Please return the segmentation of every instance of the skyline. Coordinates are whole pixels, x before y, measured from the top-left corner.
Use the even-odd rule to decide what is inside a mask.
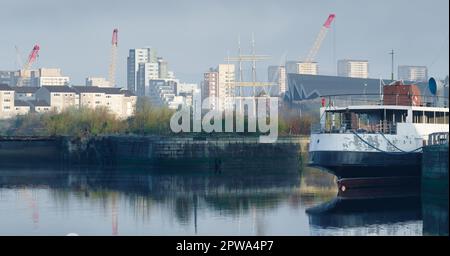
[[[117,1],[92,3],[85,1],[59,3],[51,0],[43,0],[39,5],[27,4],[23,1],[7,1],[2,4],[9,12],[0,17],[0,23],[9,24],[3,29],[7,36],[0,43],[0,70],[17,70],[15,45],[19,47],[22,57],[26,57],[34,44],[38,42],[41,46],[40,56],[34,67],[60,67],[64,75],[70,76],[72,84],[83,84],[86,77],[91,76],[107,77],[110,54],[111,33],[116,26],[119,30],[119,37],[116,80],[119,87],[126,87],[126,58],[130,48],[154,47],[169,63],[169,68],[184,82],[198,82],[202,80],[202,73],[224,61],[228,53],[232,56],[237,54],[237,39],[240,35],[243,53],[249,53],[251,34],[255,35],[257,54],[267,54],[273,56],[270,61],[258,63],[258,77],[262,80],[267,79],[266,66],[279,64],[287,60],[296,60],[306,56],[321,26],[329,13],[336,13],[336,20],[316,57],[320,67],[320,73],[327,75],[336,74],[337,59],[367,59],[370,64],[369,75],[373,78],[389,78],[391,67],[389,51],[393,48],[396,52],[395,65],[423,65],[428,67],[430,76],[443,77],[448,75],[448,1],[438,0],[424,2],[399,0],[394,3],[383,1],[363,3],[356,1],[318,3],[293,1],[282,1],[282,4],[265,1],[257,5],[235,1],[220,2],[198,1],[191,3],[181,3],[174,1],[158,2],[129,1],[125,3]],[[399,11],[406,12],[405,17],[398,16]],[[408,13],[415,13],[418,19],[413,19]],[[25,18],[15,15],[20,11]],[[400,18],[393,22],[392,17]],[[63,14],[70,13],[70,17]]]

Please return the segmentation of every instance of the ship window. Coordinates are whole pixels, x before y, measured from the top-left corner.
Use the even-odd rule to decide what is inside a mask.
[[[423,118],[424,116],[423,111],[413,111],[413,123],[423,123]]]
[[[436,112],[436,123],[439,124],[448,124],[448,113],[442,112]]]
[[[432,124],[436,123],[435,122],[435,112],[427,111],[425,113],[425,123]]]

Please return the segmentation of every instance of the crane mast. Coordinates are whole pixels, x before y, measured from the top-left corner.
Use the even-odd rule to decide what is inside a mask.
[[[31,52],[28,57],[27,61],[24,65],[20,71],[19,77],[17,82],[17,86],[23,86],[23,78],[28,72],[32,65],[36,60],[38,56],[40,48],[40,46],[36,44],[33,48]]]
[[[112,42],[111,53],[111,62],[109,68],[109,82],[111,87],[115,87],[115,79],[116,59],[117,55],[118,39],[118,30],[117,28],[113,30],[112,39],[111,44]]]
[[[329,16],[323,25],[316,39],[305,60],[305,62],[309,63],[313,62],[320,48],[322,43],[325,38],[328,31],[335,17],[335,14],[330,14]]]

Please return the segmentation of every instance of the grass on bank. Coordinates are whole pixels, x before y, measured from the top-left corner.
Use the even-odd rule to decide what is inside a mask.
[[[83,108],[78,109],[72,108],[68,109],[60,113],[30,113],[5,121],[0,122],[0,135],[15,136],[82,136],[91,136],[116,134],[157,135],[175,135],[170,128],[170,120],[175,111],[167,108],[154,107],[146,100],[139,100],[136,107],[136,112],[134,116],[124,120],[116,117],[105,108],[95,108],[97,109]],[[285,135],[309,135],[311,124],[316,121],[313,117],[306,115],[301,116],[296,110],[280,109],[278,121],[278,134],[282,136]],[[244,135],[253,135],[255,134],[244,133]]]

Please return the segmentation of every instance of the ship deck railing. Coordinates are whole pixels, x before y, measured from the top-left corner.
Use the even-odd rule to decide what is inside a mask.
[[[340,94],[338,95],[321,95],[323,107],[343,107],[363,105],[368,105],[379,106],[383,105],[390,106],[413,106],[430,107],[434,107],[449,108],[449,97],[431,96],[424,95],[402,94]]]
[[[397,134],[397,127],[396,123],[384,120],[386,121],[380,121],[379,123],[370,125],[363,125],[359,127],[353,127],[348,123],[343,123],[338,126],[332,126],[328,124],[313,123],[311,126],[311,133],[314,134],[326,133],[335,134],[347,134],[351,133],[368,134]]]

